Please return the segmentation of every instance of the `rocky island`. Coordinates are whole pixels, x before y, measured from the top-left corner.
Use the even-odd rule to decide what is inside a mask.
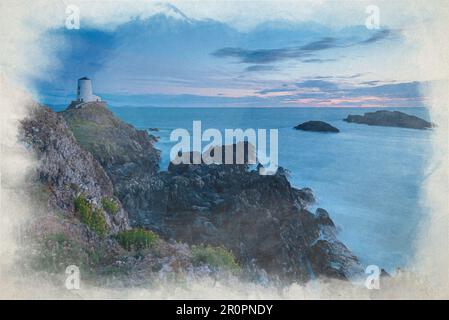
[[[78,108],[70,108],[58,114],[43,106],[34,106],[28,118],[22,121],[22,139],[37,155],[39,163],[34,179],[42,193],[41,198],[48,209],[47,223],[41,224],[37,243],[41,243],[38,260],[42,262],[50,246],[54,251],[64,247],[64,252],[55,256],[53,250],[51,255],[56,269],[75,260],[96,276],[111,274],[132,283],[147,281],[155,275],[186,273],[200,274],[236,270],[250,279],[257,279],[261,274],[287,282],[305,282],[317,277],[349,279],[364,272],[358,260],[343,243],[338,240],[336,228],[327,211],[321,208],[312,213],[309,208],[314,201],[313,193],[309,188],[297,189],[292,187],[283,168],[279,168],[275,175],[263,176],[245,164],[218,165],[192,164],[170,165],[167,171],[159,171],[160,152],[154,147],[155,139],[144,130],[138,130],[117,118],[104,103],[89,102]]]
[[[415,129],[428,129],[434,127],[434,124],[418,117],[411,115],[398,111],[380,110],[373,112],[368,112],[363,115],[349,115],[342,120],[350,123],[354,123],[365,124],[375,126],[380,126],[397,127]]]
[[[294,127],[294,129],[306,131],[321,132],[336,133],[341,132],[337,128],[325,122],[321,121],[308,121]]]

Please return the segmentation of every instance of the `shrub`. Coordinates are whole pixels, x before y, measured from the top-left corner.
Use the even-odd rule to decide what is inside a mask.
[[[93,209],[91,203],[86,199],[82,196],[78,196],[75,200],[74,207],[75,205],[75,210],[80,216],[81,221],[85,224],[92,230],[101,236],[105,235],[109,229],[104,216],[102,209]]]
[[[104,210],[110,214],[114,215],[118,212],[119,208],[118,204],[112,199],[104,198],[102,198],[101,202]]]
[[[84,267],[87,259],[85,253],[79,245],[63,234],[46,235],[43,239],[39,239],[37,243],[35,249],[29,257],[31,260],[31,266],[36,269],[40,270],[44,270],[51,273],[55,273],[59,272],[68,265],[75,264],[80,267]]]
[[[193,264],[196,265],[206,264],[213,269],[218,270],[237,271],[241,270],[232,252],[224,247],[218,247],[206,246],[200,245],[202,246],[193,246],[191,250],[192,254]]]
[[[92,222],[90,227],[98,234],[101,236],[103,236],[108,232],[109,228],[106,222],[106,220],[104,216],[104,213],[102,209],[95,209],[93,212],[92,218]]]
[[[154,247],[158,243],[160,239],[158,235],[152,231],[141,229],[134,229],[123,231],[117,234],[116,238],[120,245],[124,248],[129,251],[134,250],[140,250]]]
[[[61,273],[68,265],[77,265],[85,275],[91,275],[100,262],[107,257],[106,251],[101,248],[93,247],[80,241],[76,237],[72,239],[69,235],[62,233],[45,235],[41,238],[39,237],[35,238],[31,247],[32,249],[26,258],[30,266],[36,270],[52,273]]]

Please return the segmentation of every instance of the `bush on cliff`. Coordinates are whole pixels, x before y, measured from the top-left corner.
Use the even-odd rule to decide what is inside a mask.
[[[201,246],[193,246],[191,250],[192,254],[192,258],[194,265],[198,265],[205,264],[213,269],[218,270],[222,270],[234,272],[239,271],[240,267],[231,251],[223,247],[216,247],[200,245]]]
[[[80,216],[81,221],[85,224],[92,230],[98,234],[98,235],[103,236],[108,232],[108,226],[105,219],[102,209],[93,208],[91,203],[87,199],[80,195],[75,200],[74,207],[75,205],[75,210]]]
[[[129,251],[134,250],[140,250],[154,247],[158,243],[160,239],[158,235],[151,231],[143,229],[133,229],[129,230],[123,231],[117,234],[116,238],[120,245],[124,248]]]
[[[36,239],[36,241],[33,245],[32,253],[28,256],[31,266],[36,270],[41,270],[52,273],[61,273],[68,265],[76,265],[84,272],[89,272],[99,263],[101,254],[90,248],[88,248],[74,239],[70,239],[68,235],[61,233],[51,234],[45,236],[41,239]]]
[[[102,198],[101,202],[102,202],[103,209],[110,214],[114,215],[118,212],[119,208],[118,204],[112,199],[106,198]]]

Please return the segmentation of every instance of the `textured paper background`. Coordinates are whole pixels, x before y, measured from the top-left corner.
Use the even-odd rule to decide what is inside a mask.
[[[107,28],[111,28],[137,14],[149,15],[152,11],[148,1],[18,1],[3,0],[0,5],[0,76],[1,152],[0,265],[0,298],[9,298],[223,298],[290,298],[294,299],[315,298],[449,298],[449,221],[448,157],[449,49],[447,33],[449,29],[449,1],[389,1],[388,7],[383,1],[349,2],[262,1],[258,3],[246,0],[241,3],[218,1],[201,1],[189,2],[190,10],[200,17],[218,17],[222,19],[240,19],[243,28],[258,21],[254,17],[263,18],[271,12],[279,15],[294,12],[310,20],[324,12],[338,24],[339,13],[345,10],[359,12],[357,8],[371,4],[378,5],[384,18],[401,16],[414,17],[415,24],[405,26],[402,30],[408,41],[414,44],[416,49],[403,59],[403,64],[397,70],[405,70],[420,80],[433,80],[432,85],[422,89],[431,118],[438,126],[432,133],[433,152],[428,165],[421,198],[427,210],[423,213],[421,231],[416,237],[416,256],[413,264],[403,274],[392,279],[380,291],[376,292],[334,281],[305,287],[293,285],[282,292],[251,284],[231,283],[214,285],[212,281],[193,282],[181,288],[174,284],[151,290],[98,288],[85,285],[76,292],[66,290],[63,285],[63,274],[59,280],[45,274],[25,275],[17,273],[16,264],[21,262],[16,250],[20,245],[20,225],[24,220],[33,219],[41,209],[28,200],[24,190],[27,175],[36,164],[32,155],[17,142],[18,120],[26,115],[26,107],[38,93],[30,84],[32,79],[49,76],[46,71],[49,66],[58,62],[53,54],[59,43],[51,43],[45,36],[45,31],[63,26],[66,18],[65,7],[72,3],[81,7],[82,23]],[[182,6],[185,1],[174,1],[176,5]]]

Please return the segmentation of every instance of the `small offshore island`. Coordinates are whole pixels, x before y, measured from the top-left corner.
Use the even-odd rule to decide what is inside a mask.
[[[349,115],[343,120],[349,123],[353,123],[364,124],[375,126],[380,126],[397,127],[415,129],[421,129],[419,130],[429,129],[435,126],[434,124],[418,117],[411,115],[398,111],[379,110],[374,112],[368,112],[363,115]]]
[[[317,132],[337,133],[340,132],[337,128],[325,122],[321,121],[308,121],[294,127],[294,129],[299,130]]]

